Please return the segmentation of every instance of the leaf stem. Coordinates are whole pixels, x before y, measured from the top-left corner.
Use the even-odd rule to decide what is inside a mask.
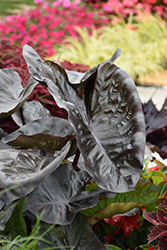
[[[80,151],[81,150],[77,149],[75,157],[72,165],[73,165],[75,171],[77,168],[77,166],[80,155]]]
[[[21,106],[20,108],[19,111],[20,109],[20,114],[23,125],[25,125],[26,124],[24,118],[22,108]]]

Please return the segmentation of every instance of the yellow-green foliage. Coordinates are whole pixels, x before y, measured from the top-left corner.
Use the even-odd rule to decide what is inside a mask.
[[[159,70],[163,69],[167,67],[167,27],[165,21],[164,21],[158,17],[152,16],[150,15],[142,21],[137,20],[136,18],[132,18],[132,20],[129,20],[128,24],[124,22],[117,24],[112,27],[106,27],[102,29],[104,30],[93,31],[92,35],[89,35],[86,29],[76,28],[80,38],[74,38],[72,37],[67,39],[65,45],[61,45],[57,49],[57,53],[53,58],[58,58],[60,55],[60,60],[67,60],[71,62],[76,63],[86,64],[92,67],[110,58],[116,49],[116,48],[120,48],[122,52],[121,57],[116,61],[116,65],[117,65],[126,71],[135,81],[137,77],[150,72],[155,72]],[[136,28],[133,30],[130,28]]]

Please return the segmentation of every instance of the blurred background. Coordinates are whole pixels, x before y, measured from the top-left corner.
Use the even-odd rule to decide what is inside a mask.
[[[167,0],[106,0],[102,1],[96,0],[84,0],[86,1],[77,0],[16,0],[0,0],[0,31],[1,47],[5,40],[11,45],[19,47],[21,49],[24,44],[28,44],[39,49],[44,57],[55,61],[64,62],[77,63],[90,68],[110,58],[116,49],[120,48],[122,52],[121,56],[115,63],[126,71],[134,81],[143,84],[149,84],[162,85],[166,84],[167,52],[167,29],[166,25],[167,9]],[[3,68],[5,58],[1,53],[0,62],[0,67]],[[13,63],[16,60],[12,59]]]

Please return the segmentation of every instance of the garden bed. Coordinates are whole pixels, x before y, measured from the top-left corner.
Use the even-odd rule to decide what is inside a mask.
[[[167,192],[167,143],[166,102],[158,110],[150,99],[142,103],[134,82],[147,72],[152,82],[142,81],[143,85],[150,85],[144,89],[151,89],[150,84],[155,84],[158,92],[163,81],[159,81],[151,72],[165,69],[166,65],[165,43],[167,35],[165,17],[166,3],[147,5],[148,10],[157,11],[162,17],[141,15],[143,20],[137,18],[136,0],[129,8],[126,1],[121,1],[119,6],[124,18],[113,25],[114,20],[119,20],[108,14],[117,14],[109,1],[105,3],[81,3],[75,4],[68,1],[48,2],[37,1],[37,7],[31,11],[26,10],[22,15],[8,16],[6,20],[1,22],[0,65],[0,177],[0,231],[2,236],[0,240],[1,248],[5,250],[17,245],[17,249],[64,249],[86,249],[137,250],[165,249],[167,206],[166,202]],[[140,33],[140,46],[129,54],[129,44],[134,44]],[[116,36],[108,37],[117,29],[117,44],[121,49],[110,48]],[[166,79],[166,70],[159,74]],[[82,21],[87,12],[87,23]],[[149,44],[145,43],[146,37],[150,37]],[[159,35],[151,37],[153,30]],[[67,47],[71,54],[67,58]],[[152,220],[158,213],[158,220]],[[124,50],[125,40],[128,50]],[[150,53],[151,44],[155,45]],[[147,6],[141,0],[143,8]],[[134,16],[129,15],[130,8]],[[148,64],[150,57],[153,64]]]

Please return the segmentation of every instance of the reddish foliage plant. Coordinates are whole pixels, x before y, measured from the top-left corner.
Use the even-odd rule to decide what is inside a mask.
[[[111,226],[114,225],[119,226],[117,227],[121,228],[114,232],[116,233],[114,234],[116,234],[120,231],[122,232],[125,238],[129,235],[129,233],[135,230],[136,229],[138,229],[137,219],[139,218],[140,214],[136,214],[138,215],[130,216],[115,216],[111,218],[108,218],[104,219],[107,224]]]
[[[165,199],[158,207],[156,212],[154,212],[144,213],[144,218],[151,222],[154,226],[153,227],[150,234],[149,235],[149,242],[151,242],[156,239],[159,238],[160,238],[159,243],[160,250],[164,250],[166,249],[167,241],[167,210],[166,212],[167,204],[167,199]]]

